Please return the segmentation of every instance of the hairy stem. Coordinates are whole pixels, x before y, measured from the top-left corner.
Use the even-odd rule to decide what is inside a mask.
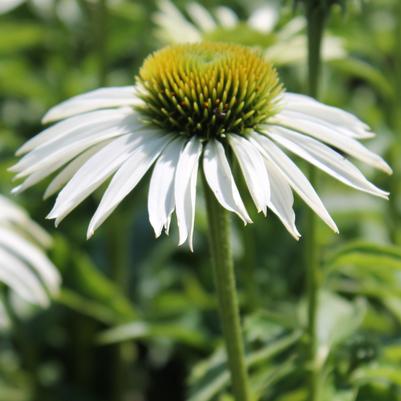
[[[204,185],[207,209],[209,237],[215,283],[217,294],[219,311],[225,342],[233,392],[236,401],[250,401],[251,399],[244,354],[244,348],[241,331],[238,301],[237,297],[233,259],[230,241],[230,226],[228,212],[220,206],[204,179]]]

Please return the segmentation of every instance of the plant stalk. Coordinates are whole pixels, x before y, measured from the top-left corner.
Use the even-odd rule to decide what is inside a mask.
[[[314,212],[308,208],[306,218],[307,223],[305,241],[307,285],[307,301],[308,305],[307,312],[308,318],[307,322],[308,342],[308,366],[310,374],[309,379],[309,401],[319,401],[319,379],[320,369],[318,359],[318,349],[317,326],[320,282],[319,249],[317,238],[317,218]],[[308,91],[310,96],[317,98],[319,89],[319,83],[321,68],[321,47],[326,17],[326,12],[321,4],[313,0],[309,0],[306,6],[307,28],[308,58]],[[317,180],[315,169],[310,165],[309,172],[309,180],[314,187]]]
[[[209,238],[215,284],[217,293],[219,314],[221,321],[227,354],[228,364],[231,376],[232,387],[234,395],[236,401],[251,401],[248,375],[245,363],[244,348],[241,331],[238,300],[236,288],[234,266],[230,240],[230,225],[228,213],[218,202],[204,179],[204,186],[207,210]]]

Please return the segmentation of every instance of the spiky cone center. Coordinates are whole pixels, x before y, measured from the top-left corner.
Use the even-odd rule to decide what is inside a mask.
[[[282,90],[275,68],[263,59],[258,53],[248,48],[237,45],[220,43],[197,43],[171,46],[155,52],[146,59],[137,78],[143,104],[136,107],[146,121],[153,123],[170,132],[176,132],[189,136],[195,135],[205,139],[224,136],[231,133],[242,134],[264,122],[278,111],[277,101]]]

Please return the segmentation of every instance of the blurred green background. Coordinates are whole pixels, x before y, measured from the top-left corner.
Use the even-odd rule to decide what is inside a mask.
[[[206,234],[205,208],[198,208],[194,253],[176,246],[177,236],[173,228],[170,236],[155,240],[147,219],[146,200],[147,182],[142,182],[89,242],[85,240],[86,227],[103,190],[75,210],[57,230],[45,218],[55,199],[42,201],[45,182],[14,198],[55,238],[49,255],[62,272],[63,288],[46,311],[14,299],[12,322],[0,321],[0,401],[230,401],[228,379],[215,303]],[[351,190],[321,174],[317,188],[341,230],[338,237],[319,224],[322,288],[319,313],[319,341],[321,401],[401,401],[401,248],[400,205],[401,65],[401,5],[399,0],[373,0],[362,3],[356,1],[333,7],[326,34],[333,40],[323,63],[321,100],[355,113],[379,135],[367,146],[385,156],[395,172],[391,178],[364,169],[375,184],[393,193],[388,203]],[[40,119],[48,108],[65,98],[105,85],[130,85],[145,57],[172,39],[165,28],[160,27],[160,10],[168,5],[150,0],[0,0],[0,191],[8,195],[14,183],[7,169],[15,162],[14,151],[41,129]],[[233,235],[238,283],[252,386],[262,401],[307,401],[307,367],[305,363],[305,271],[301,241],[296,243],[273,215],[254,217],[255,224],[243,228],[236,220]],[[234,41],[261,48],[276,61],[280,76],[288,91],[306,93],[305,35],[301,4],[294,8],[293,2],[208,0],[201,3],[217,26],[199,35],[207,40]],[[238,22],[230,29],[219,26],[217,16],[223,5],[237,14]],[[197,28],[188,1],[175,1],[175,6],[186,20]],[[304,208],[300,201],[296,206],[298,224],[302,232]],[[262,18],[253,26],[250,15],[271,15],[274,23]],[[292,33],[282,34],[295,21]]]

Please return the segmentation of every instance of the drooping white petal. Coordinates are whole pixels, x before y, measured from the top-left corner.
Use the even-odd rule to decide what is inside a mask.
[[[280,39],[280,41],[287,41],[296,35],[300,34],[303,29],[304,31],[306,24],[306,20],[304,17],[298,16],[293,18],[287,23],[283,26],[282,26],[280,30],[277,31],[277,35]]]
[[[212,30],[216,28],[216,23],[211,15],[205,7],[200,4],[195,2],[188,3],[187,10],[188,14],[195,23],[203,32],[207,32]]]
[[[222,6],[218,6],[215,11],[216,17],[220,25],[227,28],[235,27],[235,26],[238,22],[238,17],[232,9],[228,7]]]
[[[157,36],[164,42],[183,43],[181,42],[191,43],[200,41],[202,37],[201,33],[195,26],[185,19],[185,18],[170,0],[159,0],[158,5],[159,11],[153,15],[153,20],[158,27]]]
[[[124,86],[122,87],[116,87],[100,88],[71,98],[55,106],[49,110],[43,118],[42,122],[47,123],[70,117],[74,115],[98,109],[118,107],[131,106],[137,105],[139,101],[136,95],[136,91],[134,86]]]
[[[67,119],[57,123],[41,132],[27,141],[24,145],[20,147],[16,153],[17,156],[24,154],[36,148],[43,146],[75,132],[83,130],[96,125],[100,128],[107,122],[112,123],[113,121],[117,121],[133,112],[131,108],[120,108],[118,109],[111,109],[95,111],[82,114]]]
[[[145,141],[150,133],[143,133],[140,135],[126,135],[114,140],[85,162],[59,194],[57,198],[54,206],[47,218],[56,219],[56,225],[72,210],[103,183],[106,179],[112,175],[131,154],[135,148]]]
[[[196,187],[198,171],[199,160],[202,150],[202,144],[198,138],[193,137],[184,147],[180,155],[177,166],[175,176],[174,193],[176,208],[176,212],[179,234],[179,245],[182,245],[187,239],[191,252],[193,249],[193,243],[192,245],[195,214],[196,192]]]
[[[248,20],[248,24],[254,29],[258,31],[263,33],[267,33],[272,32],[278,18],[278,9],[272,4],[268,4],[264,6],[257,8],[251,15]]]
[[[10,223],[23,230],[35,240],[39,244],[45,248],[49,247],[51,245],[52,241],[51,237],[41,227],[31,220],[29,216],[25,211],[25,210],[13,203],[3,196],[0,195],[0,222]]]
[[[136,147],[129,157],[121,166],[115,174],[103,196],[98,208],[90,222],[87,234],[88,238],[92,236],[95,230],[106,220],[119,204],[136,186],[159,156],[172,137],[168,135],[162,135],[149,138]]]
[[[163,227],[167,230],[169,225],[170,218],[175,208],[174,191],[174,182],[176,167],[185,141],[181,138],[177,138],[169,144],[159,157],[154,167],[149,186],[148,199],[148,206],[149,220],[155,232],[156,237],[160,237]]]
[[[238,161],[246,182],[248,189],[257,208],[258,212],[262,211],[266,216],[266,207],[268,203],[270,195],[270,189],[268,176],[265,167],[263,159],[259,151],[253,144],[243,137],[233,134],[229,134],[227,137],[230,144]]]
[[[25,1],[26,0],[2,0],[0,3],[0,14],[4,14],[12,10],[17,7]]]
[[[17,178],[23,177],[42,170],[48,171],[48,175],[52,173],[62,165],[68,162],[86,149],[103,141],[111,138],[134,132],[144,127],[138,122],[136,115],[130,115],[117,121],[107,122],[100,126],[96,125],[86,129],[74,132],[74,133],[34,150],[23,157],[11,170],[18,172]]]
[[[32,266],[43,281],[49,291],[54,294],[58,291],[60,283],[60,276],[56,268],[41,251],[19,235],[15,234],[12,230],[7,230],[4,228],[0,227],[0,245],[9,249],[20,258],[24,260]]]
[[[392,171],[388,164],[379,156],[365,147],[355,139],[341,134],[338,130],[332,129],[325,125],[315,122],[310,119],[305,119],[303,114],[294,112],[282,111],[272,119],[272,123],[282,126],[313,137],[335,147],[351,156],[387,173],[391,174]]]
[[[263,155],[280,169],[290,185],[298,194],[332,230],[338,233],[338,228],[327,211],[321,200],[308,180],[302,172],[288,156],[270,140],[266,137],[260,134],[253,132],[251,135],[252,140],[259,145]]]
[[[243,220],[245,224],[252,222],[243,203],[233,177],[230,166],[226,157],[223,145],[216,140],[210,140],[205,147],[203,158],[203,168],[205,175],[206,181],[213,192],[216,198],[224,208],[235,213]]]
[[[7,285],[26,301],[46,307],[49,303],[49,299],[44,289],[41,285],[38,279],[28,266],[12,254],[13,253],[8,252],[0,246],[0,281]]]
[[[274,127],[272,126],[266,134],[286,148],[347,185],[368,193],[388,199],[388,193],[379,189],[367,180],[357,167],[356,167],[341,155],[326,145],[314,139],[287,129],[280,127]]]
[[[44,199],[48,198],[60,190],[74,175],[83,165],[86,161],[104,147],[109,144],[111,140],[102,142],[101,144],[92,147],[80,155],[72,161],[64,168],[61,171],[61,172],[54,177],[48,186],[44,194]]]
[[[324,104],[308,96],[300,94],[286,92],[283,94],[283,98],[285,105],[285,110],[302,113],[319,119],[338,127],[340,126],[349,130],[348,135],[360,139],[373,137],[374,133],[370,131],[369,126],[364,123],[354,115],[342,109]]]
[[[298,240],[301,236],[296,227],[295,222],[295,213],[293,209],[294,197],[286,178],[280,170],[270,161],[270,160],[264,159],[265,165],[269,178],[271,192],[268,206],[277,216],[293,237]]]

